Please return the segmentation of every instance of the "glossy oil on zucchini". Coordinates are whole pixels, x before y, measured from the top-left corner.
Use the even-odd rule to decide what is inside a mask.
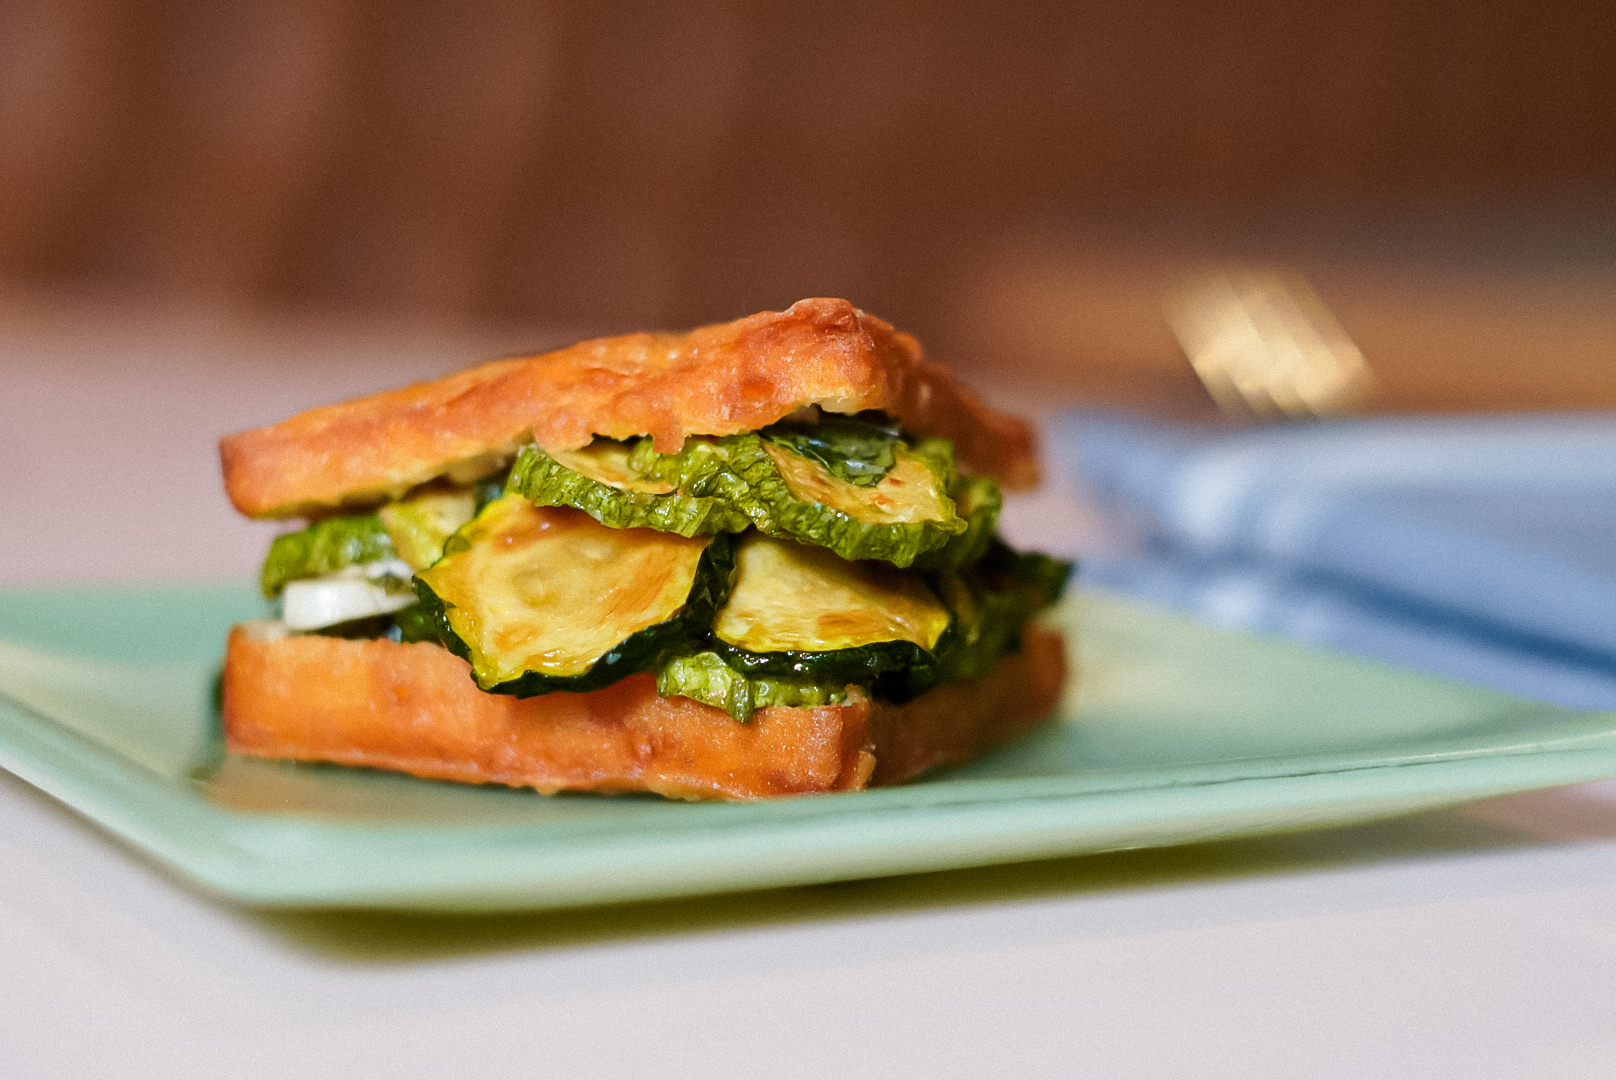
[[[948,491],[954,478],[952,450],[945,441],[931,440],[912,447],[899,443],[893,448],[894,464],[877,483],[866,486],[839,479],[820,463],[759,435],[748,435],[726,440],[730,470],[745,482],[738,504],[760,531],[825,547],[845,559],[878,559],[906,567],[922,554],[943,547],[952,536],[966,532],[967,524],[956,513]]]

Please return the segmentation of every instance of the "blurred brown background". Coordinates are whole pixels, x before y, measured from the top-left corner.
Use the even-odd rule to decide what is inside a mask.
[[[230,311],[331,311],[471,323],[553,323],[600,332],[724,319],[812,295],[843,295],[922,334],[936,353],[993,377],[1093,395],[1164,401],[1195,392],[1159,312],[1161,290],[1187,267],[1218,259],[1273,261],[1304,270],[1371,360],[1388,408],[1616,405],[1616,7],[1597,0],[1372,0],[1330,5],[1261,0],[846,4],[307,0],[15,0],[0,5],[0,287],[10,292],[134,296]]]

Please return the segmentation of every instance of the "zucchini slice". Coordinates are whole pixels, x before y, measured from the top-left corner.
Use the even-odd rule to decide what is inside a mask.
[[[763,533],[825,547],[846,559],[878,559],[907,567],[923,554],[944,548],[955,538],[970,533],[970,522],[957,512],[950,492],[958,483],[951,442],[933,438],[909,445],[892,430],[852,418],[828,417],[818,425],[777,425],[761,432],[716,439],[691,439],[677,454],[655,454],[649,439],[640,441],[628,452],[627,463],[639,477],[665,482],[688,496],[715,499],[721,506],[732,507]],[[984,514],[997,520],[997,487]],[[983,528],[991,534],[992,519]]]
[[[938,473],[947,468],[937,446],[929,448],[930,453],[918,453],[905,448],[894,449],[894,465],[873,485],[858,484],[834,476],[825,466],[770,440],[759,440],[791,496],[803,502],[815,503],[866,524],[914,524],[950,521],[956,517],[953,503],[942,486]],[[950,532],[961,532],[964,528],[950,528]]]
[[[747,722],[757,709],[774,706],[799,707],[839,704],[848,699],[850,689],[846,684],[759,676],[748,677],[730,668],[716,652],[705,651],[691,655],[675,657],[663,663],[657,674],[658,693],[665,697],[683,696],[726,710],[736,721]]]
[[[871,685],[885,675],[902,674],[905,693],[917,692],[935,679],[935,648],[951,623],[951,613],[919,577],[878,563],[845,561],[826,549],[749,533],[737,545],[735,585],[713,624],[712,652],[742,675],[808,679],[818,682]]]
[[[694,651],[728,592],[734,562],[728,537],[688,538],[651,529],[608,529],[577,509],[536,507],[522,495],[508,494],[490,503],[448,542],[443,559],[417,575],[417,590],[424,603],[438,605],[438,627],[442,643],[470,661],[476,683],[484,690],[526,697],[561,690],[582,692],[605,686],[627,675],[652,668],[673,651]]]
[[[639,473],[630,460],[630,445],[599,437],[583,450],[547,452],[535,446],[525,446],[518,456],[504,490],[524,495],[536,506],[570,506],[584,511],[601,523],[613,528],[652,528],[686,537],[743,530],[748,519],[721,498],[681,493],[676,483]]]
[[[771,440],[754,435],[729,440],[729,469],[747,483],[739,506],[762,532],[823,546],[845,559],[878,559],[907,567],[921,554],[944,546],[952,536],[967,532],[967,523],[958,516],[947,490],[954,476],[951,446],[942,440],[930,440],[911,448],[900,443],[893,447],[894,466],[874,485],[864,486],[835,477],[824,465]]]
[[[629,452],[628,463],[639,475],[671,484],[680,491],[701,495],[710,495],[729,500],[738,493],[740,481],[729,472],[728,440],[700,436],[687,439],[678,453],[662,454],[655,451],[653,440],[645,437],[636,441]]]
[[[261,570],[260,583],[263,595],[270,600],[278,597],[290,581],[324,576],[356,565],[398,558],[398,550],[378,514],[368,514],[327,518],[296,532],[282,534],[274,539]]]
[[[470,488],[445,490],[430,489],[380,508],[378,515],[401,559],[414,570],[423,569],[437,561],[448,538],[473,517],[476,507],[476,493]]]
[[[849,417],[827,417],[815,424],[777,424],[760,432],[722,438],[693,438],[676,454],[657,454],[648,438],[631,444],[599,438],[583,450],[548,453],[536,447],[523,448],[505,489],[523,494],[538,506],[573,506],[613,528],[647,527],[689,536],[742,531],[750,524],[765,533],[825,547],[846,559],[878,559],[906,567],[928,553],[947,550],[927,565],[953,568],[979,555],[996,521],[1000,499],[993,481],[959,480],[950,442],[936,438],[909,444],[892,428]],[[957,512],[954,495],[972,499],[968,514]]]

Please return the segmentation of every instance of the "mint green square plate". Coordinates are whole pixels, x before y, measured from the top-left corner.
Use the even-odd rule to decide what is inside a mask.
[[[1058,614],[1071,636],[1078,680],[1059,716],[1049,726],[970,765],[903,788],[748,804],[682,804],[646,797],[540,796],[526,791],[459,786],[364,770],[235,759],[223,754],[210,699],[225,627],[261,612],[255,596],[240,588],[0,591],[0,764],[196,881],[240,902],[281,906],[359,906],[451,910],[534,909],[660,898],[962,867],[1345,823],[1616,774],[1616,714],[1577,712],[1335,655],[1200,628],[1111,596],[1080,594]]]

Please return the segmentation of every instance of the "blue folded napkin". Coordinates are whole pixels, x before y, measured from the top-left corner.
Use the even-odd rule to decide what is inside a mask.
[[[1616,709],[1616,415],[1377,419],[1229,431],[1170,426],[1114,414],[1067,415],[1050,425],[1051,454],[1089,490],[1145,523],[1150,543],[1139,555],[1091,558],[1084,563],[1087,580],[1154,598],[1224,625],[1312,640],[1567,704]]]

